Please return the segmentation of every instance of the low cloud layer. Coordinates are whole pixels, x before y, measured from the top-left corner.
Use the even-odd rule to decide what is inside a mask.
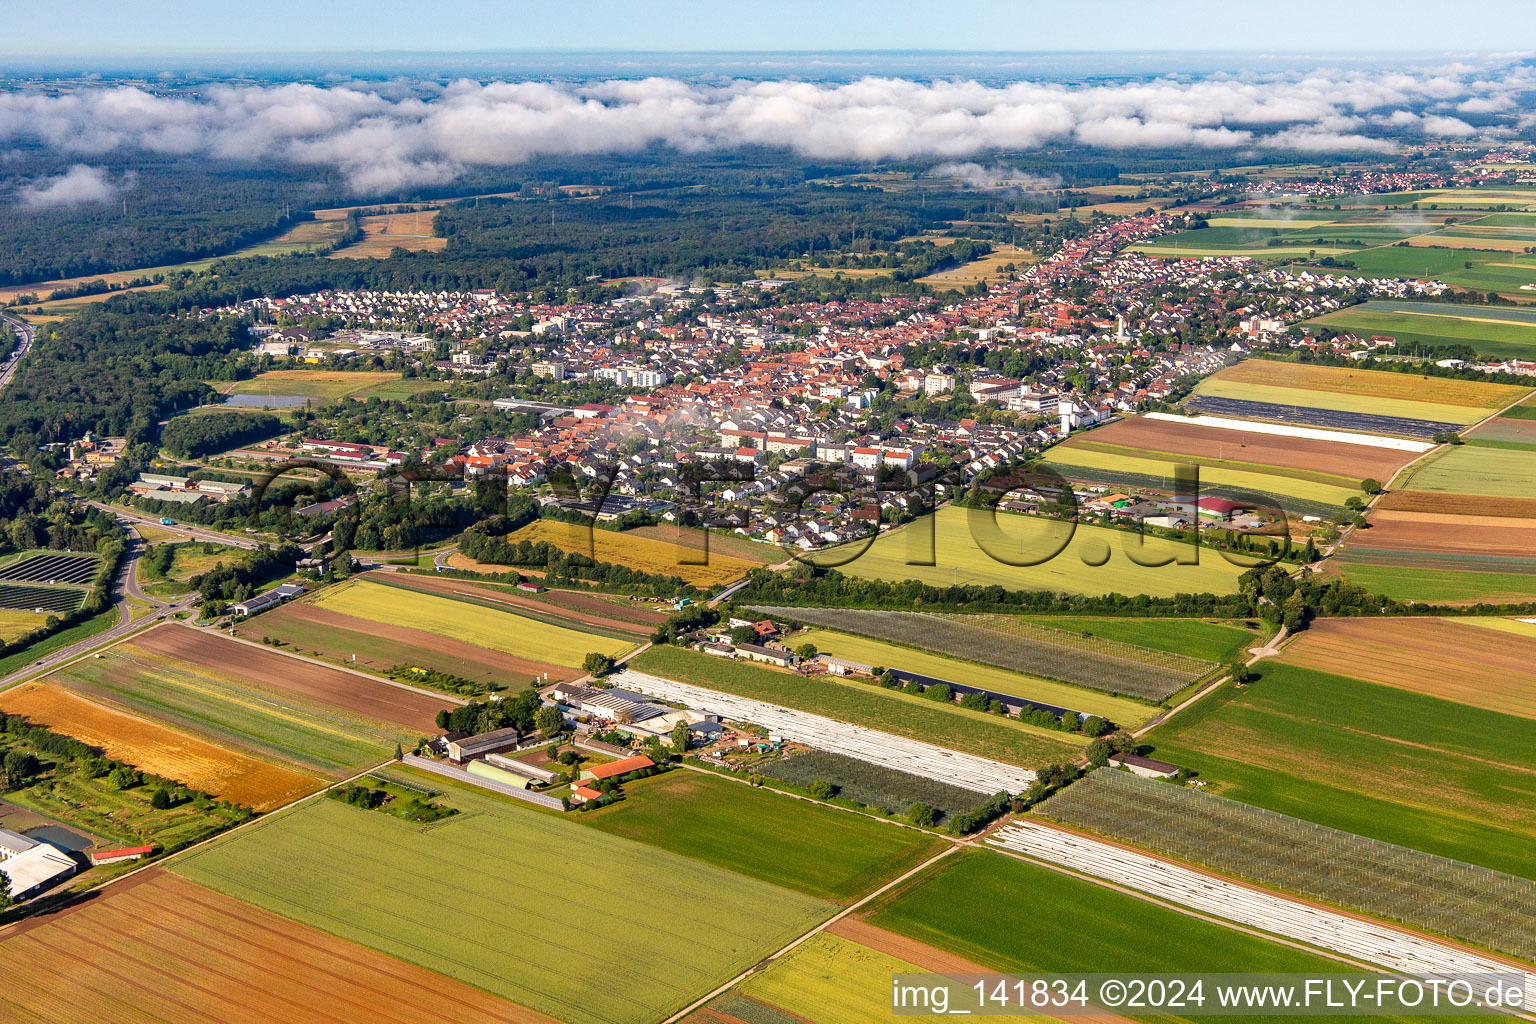
[[[536,156],[633,152],[658,143],[693,152],[756,145],[783,147],[810,158],[868,160],[928,158],[954,162],[1054,143],[1075,143],[1112,148],[1194,146],[1217,149],[1292,148],[1315,152],[1393,148],[1384,131],[1405,138],[1465,138],[1480,133],[1465,118],[1519,118],[1536,83],[1536,69],[1516,60],[1496,67],[1464,65],[1414,72],[1319,71],[1310,74],[1176,79],[1080,86],[1034,81],[999,84],[872,77],[839,84],[786,81],[701,82],[662,78],[560,84],[527,81],[234,86],[158,94],[136,87],[103,87],[56,95],[22,89],[0,93],[0,143],[35,143],[82,158],[126,150],[291,162],[337,169],[361,192],[380,193],[450,181],[470,167],[512,165]]]
[[[17,193],[17,203],[28,208],[45,208],[104,202],[113,198],[119,193],[119,185],[110,180],[101,169],[83,164],[77,164],[61,175],[34,180],[20,187]]]

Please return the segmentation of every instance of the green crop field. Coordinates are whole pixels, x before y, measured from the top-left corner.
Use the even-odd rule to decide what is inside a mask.
[[[81,660],[50,676],[48,681],[77,691],[91,698],[102,698],[145,717],[205,736],[217,743],[247,749],[336,776],[344,776],[389,757],[397,743],[413,746],[418,734],[300,697],[290,691],[248,683],[208,666],[163,655],[128,642],[109,649],[94,658]]]
[[[1135,617],[1105,618],[1070,616],[1024,616],[1025,620],[1040,625],[1088,636],[1151,648],[1216,662],[1225,661],[1247,648],[1261,644],[1266,637],[1260,632],[1257,621],[1250,627],[1190,618],[1141,618]]]
[[[614,657],[636,647],[635,641],[623,640],[544,622],[527,616],[481,604],[363,580],[353,580],[322,590],[314,600],[315,606],[379,623],[384,627],[394,625],[427,631],[465,642],[548,663],[571,667],[579,667],[586,653],[597,651]]]
[[[1417,693],[1270,662],[1259,663],[1260,680],[1240,692],[1228,687],[1148,734],[1156,757],[1193,768],[1218,794],[1331,827],[1528,878],[1536,876],[1536,847],[1520,838],[1536,826],[1536,776],[1529,768],[1529,752],[1536,743],[1536,721],[1488,711]]]
[[[788,641],[793,646],[810,641],[819,651],[867,665],[898,669],[1021,697],[1100,716],[1115,723],[1133,728],[1151,717],[1155,709],[1146,705],[1088,690],[1082,687],[1000,670],[990,666],[827,629],[813,629]],[[944,629],[944,621],[935,621],[934,628]],[[922,638],[914,635],[912,642],[919,642]]]
[[[934,855],[947,845],[945,840],[846,811],[836,810],[702,772],[678,770],[624,785],[624,800],[576,819],[607,833],[649,844],[828,900],[846,902],[864,895]]]
[[[1442,280],[1451,285],[1482,291],[1492,291],[1514,297],[1530,298],[1530,291],[1521,291],[1521,285],[1536,284],[1536,257],[1513,253],[1471,248],[1409,246],[1379,246],[1348,254],[1347,259],[1355,264],[1355,269],[1332,270],[1332,273],[1354,275],[1362,272],[1370,275]],[[1328,268],[1312,268],[1327,273]]]
[[[992,969],[1009,972],[1181,972],[1198,963],[1201,970],[1217,972],[1338,972],[1348,969],[1334,961],[1212,923],[990,850],[974,849],[948,857],[876,901],[870,922],[967,958]]]
[[[1462,445],[1446,448],[1418,463],[1397,482],[1397,489],[1503,497],[1529,497],[1536,492],[1536,452],[1524,450]]]
[[[1457,604],[1481,602],[1502,603],[1536,600],[1536,574],[1468,571],[1375,565],[1350,562],[1340,564],[1341,574],[1347,579],[1371,592],[1395,599]]]
[[[345,397],[362,398],[377,396],[383,398],[402,398],[435,388],[442,390],[442,382],[418,379],[404,380],[399,373],[374,371],[343,371],[312,369],[294,369],[269,371],[249,379],[236,382],[227,389],[229,394],[309,397],[321,401]]]
[[[201,848],[176,864],[178,874],[312,926],[455,978],[574,1024],[648,1024],[660,1020],[763,958],[834,911],[828,902],[454,785],[442,799],[462,812],[427,829],[386,814],[324,800],[313,801]]]
[[[1072,524],[1047,518],[1000,513],[993,528],[990,513],[946,505],[927,517],[877,537],[864,551],[864,541],[818,553],[812,560],[850,575],[896,581],[915,579],[934,586],[963,584],[1098,595],[1116,593],[1168,597],[1180,593],[1232,593],[1238,576],[1245,570],[1212,551],[1198,549],[1198,564],[1151,566],[1131,561],[1132,553],[1144,564],[1193,554],[1190,545],[1153,537],[1113,529]],[[1039,564],[1014,567],[988,552],[1000,557]],[[910,559],[933,560],[933,565],[908,565]]]
[[[838,682],[822,677],[806,677],[672,647],[652,647],[628,663],[635,669],[689,684],[761,700],[1025,767],[1032,767],[1078,759],[1084,741],[1080,736],[1052,731],[894,691],[867,684]]]
[[[1465,344],[1483,356],[1529,358],[1536,349],[1536,311],[1492,306],[1403,301],[1371,301],[1313,319],[1308,323],[1339,331],[1349,331],[1364,335],[1383,334],[1395,336],[1401,346],[1412,341],[1430,348]]]
[[[785,1014],[782,1024],[810,1020],[818,1024],[866,1024],[892,1016],[891,981],[896,973],[923,973],[920,967],[841,937],[823,933],[810,939],[782,959],[748,978],[735,991],[793,1014],[793,1019]],[[719,1008],[739,1020],[755,1020],[761,1013],[760,1003],[723,1005]],[[947,1018],[943,1014],[903,1014],[901,1019],[917,1024],[934,1024]],[[1016,1022],[1030,1019],[1010,1014],[997,1020]]]

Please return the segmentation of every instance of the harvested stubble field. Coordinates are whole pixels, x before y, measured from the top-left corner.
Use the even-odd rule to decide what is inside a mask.
[[[624,785],[625,799],[576,819],[611,835],[632,839],[830,901],[849,903],[938,853],[947,842],[918,831],[877,822],[867,817],[816,805],[701,771],[677,770]]]
[[[1352,535],[1350,546],[1400,551],[1435,552],[1526,558],[1536,556],[1536,519],[1494,518],[1482,516],[1402,511],[1384,508],[1372,512],[1369,517],[1370,528]]]
[[[783,1010],[795,1016],[780,1015],[784,1021],[812,1021],[816,1024],[862,1024],[891,1015],[891,980],[894,975],[922,971],[918,965],[841,937],[823,933],[815,936],[766,969],[749,977],[738,988],[739,995]],[[903,1020],[935,1024],[948,1018],[942,1014],[903,1015]],[[1010,1015],[999,1020],[1022,1021],[1026,1017]],[[752,1014],[750,1009],[737,1006],[738,1011]],[[734,1004],[723,1004],[727,1014]]]
[[[420,630],[527,659],[578,668],[586,653],[595,651],[615,657],[635,647],[634,639],[622,640],[544,622],[508,609],[495,608],[472,598],[434,594],[405,587],[354,579],[320,590],[311,601],[316,607],[371,621],[387,630],[398,627]]]
[[[1151,710],[1128,701],[1095,697],[1075,687],[1160,701],[1214,667],[1211,663],[1155,650],[1052,629],[1002,615],[937,614],[876,610],[762,606],[755,608],[770,617],[792,619],[822,627],[936,651],[966,662],[937,659],[906,647],[821,642],[815,634],[810,639],[819,649],[866,664],[900,668],[1100,715],[1123,724],[1146,718]],[[984,671],[982,664],[1027,674],[1023,679]],[[1076,687],[1048,682],[1057,679]],[[836,640],[838,633],[820,634]]]
[[[1269,812],[1234,800],[1117,771],[1098,770],[1035,807],[1036,814],[1250,880],[1455,937],[1512,955],[1536,960],[1536,883]]]
[[[1227,687],[1149,733],[1155,756],[1196,770],[1214,793],[1349,832],[1528,878],[1536,878],[1536,848],[1524,838],[1536,824],[1536,773],[1528,754],[1536,745],[1536,721],[1401,689],[1266,660],[1258,664],[1259,680],[1241,690]]]
[[[1402,400],[1414,403],[1456,405],[1492,410],[1511,403],[1531,392],[1530,387],[1497,384],[1378,370],[1369,370],[1265,359],[1248,359],[1221,371],[1219,376],[1226,381]]]
[[[781,549],[773,545],[756,542],[734,534],[717,530],[705,530],[675,525],[655,525],[626,530],[623,535],[657,541],[672,547],[689,549],[694,552],[702,551],[707,546],[711,556],[720,555],[764,565],[784,560]]]
[[[1536,718],[1536,638],[1507,636],[1492,644],[1486,636],[1456,619],[1408,618],[1327,618],[1318,620],[1283,650],[1283,662],[1321,671],[1334,672],[1386,686],[1391,686],[1505,714]]]
[[[1153,709],[1143,704],[1049,679],[999,671],[993,666],[829,629],[814,629],[789,641],[794,646],[803,640],[816,646],[818,650],[862,664],[894,669],[1019,697],[1074,711],[1081,715],[1097,715],[1117,724],[1134,727],[1152,716]],[[926,640],[919,634],[908,634],[904,641]],[[942,625],[929,621],[929,628]]]
[[[1369,476],[1384,481],[1415,457],[1413,453],[1362,445],[1267,434],[1138,417],[1128,417],[1083,435],[1089,440],[1145,450],[1149,453],[1177,453],[1199,460],[1219,460],[1272,466],[1332,475],[1357,481]]]
[[[552,680],[571,680],[582,674],[580,669],[527,659],[424,630],[392,625],[384,633],[375,621],[320,608],[311,601],[297,601],[238,623],[235,633],[252,641],[270,637],[302,653],[315,652],[359,667],[385,673],[399,666],[431,668],[483,683],[496,683],[515,688],[546,675]]]
[[[1331,389],[1292,387],[1259,381],[1239,380],[1224,376],[1229,371],[1222,371],[1201,381],[1192,395],[1199,399],[1223,399],[1285,407],[1290,406],[1356,416],[1377,417],[1440,425],[1439,430],[1469,425],[1487,417],[1494,409],[1478,405],[1419,400],[1403,397],[1383,397],[1367,393],[1359,394]],[[1367,426],[1355,426],[1345,418],[1311,422],[1315,425],[1380,432]],[[1402,376],[1405,381],[1415,381],[1419,378],[1391,373],[1393,377]],[[1210,411],[1226,415],[1219,406],[1211,405]],[[1518,392],[1509,396],[1508,401],[1513,401],[1519,396]],[[1196,403],[1202,411],[1207,411],[1207,405]]]
[[[433,729],[435,713],[445,702],[333,669],[327,669],[173,625],[163,627],[48,676],[46,681],[228,746],[251,751],[340,779],[388,757],[397,743],[407,745]],[[357,711],[361,706],[405,720],[393,724]]]
[[[430,1018],[449,1002],[457,1019],[472,1024],[555,1024],[554,1020],[448,978],[259,909],[158,869],[152,869],[90,898],[0,933],[0,1016],[10,1021],[91,1021],[95,1024],[203,1024],[212,1020],[227,1024],[326,1024],[342,1019],[400,1022]]]
[[[10,610],[0,609],[0,642],[9,642],[19,638],[46,624],[47,615],[36,613],[30,610]]]
[[[207,844],[177,862],[177,873],[277,913],[578,1024],[650,1024],[739,973],[831,913],[830,903],[453,784],[439,797],[462,812],[429,828],[331,800],[315,801]],[[572,964],[602,964],[600,985]],[[453,917],[455,928],[424,928],[423,922]],[[643,931],[646,956],[636,957],[637,927]]]
[[[1115,593],[1170,597],[1179,593],[1232,593],[1243,569],[1210,550],[1198,550],[1198,565],[1169,564],[1155,567],[1131,561],[1130,551],[1144,563],[1190,555],[1190,545],[1153,537],[1144,538],[1132,532],[1072,524],[1048,518],[1006,513],[995,517],[983,511],[947,506],[930,515],[876,537],[871,543],[860,542],[816,553],[810,561],[835,567],[845,574],[897,582],[913,579],[938,587],[962,584],[1097,595]],[[1011,560],[1038,561],[1033,565],[1011,565],[988,554],[989,549]],[[931,558],[934,564],[909,564]]]
[[[592,528],[577,524],[541,520],[508,534],[505,539],[512,545],[524,540],[530,543],[546,542],[562,550],[590,557],[599,562],[607,562],[658,575],[678,577],[693,585],[706,588],[724,585],[738,579],[762,563],[734,557],[712,549],[705,565],[685,564],[685,560],[699,559],[701,555],[697,549],[626,532]]]
[[[259,811],[268,810],[321,788],[319,780],[290,769],[226,749],[147,720],[102,706],[58,687],[32,683],[5,693],[0,699],[0,708],[104,751],[107,756],[221,798]]]

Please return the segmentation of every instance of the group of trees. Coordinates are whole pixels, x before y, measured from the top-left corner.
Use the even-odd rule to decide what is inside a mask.
[[[437,727],[446,731],[458,731],[474,735],[512,726],[524,733],[553,724],[547,717],[540,723],[541,702],[537,691],[530,686],[508,699],[475,701],[450,709],[441,709],[436,716]]]
[[[202,415],[175,417],[161,431],[161,444],[167,452],[179,458],[198,458],[272,437],[284,431],[282,421],[276,416],[261,412],[218,412]]]

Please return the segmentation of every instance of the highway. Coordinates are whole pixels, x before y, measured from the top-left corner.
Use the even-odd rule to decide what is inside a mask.
[[[116,515],[123,525],[142,525],[177,534],[193,540],[205,541],[252,550],[258,548],[264,541],[255,537],[223,533],[209,528],[182,524],[167,525],[160,522],[160,517],[152,514],[127,509],[95,501],[89,501],[93,507]]]
[[[0,314],[0,319],[12,328],[21,340],[14,354],[0,365],[0,390],[4,389],[13,378],[22,360],[29,352],[35,337],[35,329],[23,321],[8,315]]]

